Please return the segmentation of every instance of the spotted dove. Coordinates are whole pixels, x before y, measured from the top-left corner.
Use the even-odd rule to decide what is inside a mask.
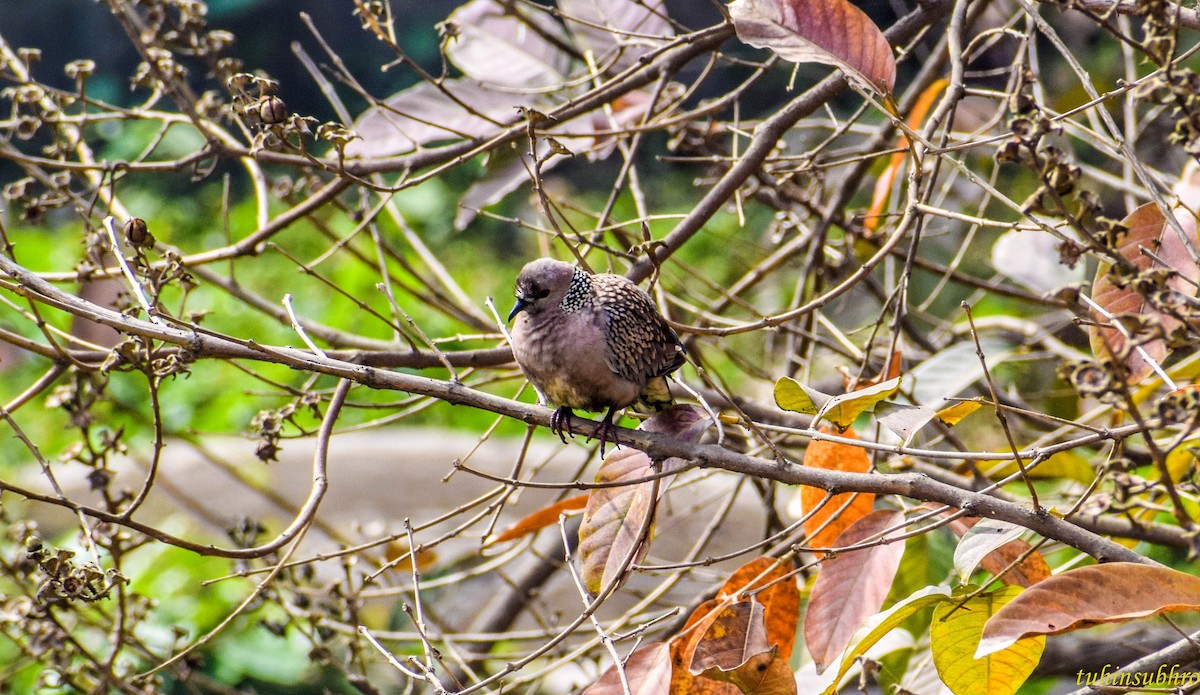
[[[547,257],[528,263],[519,274],[516,286],[516,303],[508,318],[516,320],[511,332],[515,358],[529,380],[545,399],[558,407],[551,420],[551,430],[565,442],[564,430],[573,410],[608,411],[601,422],[594,428],[588,438],[599,437],[602,455],[606,440],[616,443],[613,418],[617,410],[637,403],[657,411],[672,401],[665,377],[685,363],[683,347],[647,293],[619,274],[591,274],[580,268]]]

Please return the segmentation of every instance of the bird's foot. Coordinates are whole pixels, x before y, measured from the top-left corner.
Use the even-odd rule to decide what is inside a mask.
[[[600,457],[604,459],[606,442],[610,442],[619,450],[620,444],[617,434],[617,428],[612,422],[616,409],[611,407],[608,412],[600,422],[595,425],[589,434],[587,441],[591,441],[594,438],[599,440],[600,444]]]
[[[551,432],[559,436],[560,440],[565,444],[567,440],[565,436],[570,435],[573,440],[574,436],[568,428],[570,418],[574,414],[571,408],[564,406],[555,410],[551,417],[550,424]]]

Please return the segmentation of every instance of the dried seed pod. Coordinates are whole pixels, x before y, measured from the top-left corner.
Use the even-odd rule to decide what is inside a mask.
[[[1163,397],[1157,404],[1158,413],[1164,424],[1172,424],[1193,421],[1200,412],[1200,391],[1193,388],[1184,388],[1170,393]]]
[[[1060,369],[1060,373],[1076,390],[1081,395],[1094,395],[1104,393],[1111,390],[1115,382],[1112,371],[1109,365],[1090,361],[1082,361],[1063,365]]]
[[[276,124],[281,123],[288,117],[288,111],[285,102],[280,98],[276,96],[268,96],[259,100],[257,110],[259,118],[265,123],[270,124]]]

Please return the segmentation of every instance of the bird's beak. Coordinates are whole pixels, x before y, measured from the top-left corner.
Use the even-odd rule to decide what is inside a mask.
[[[518,296],[515,304],[507,319],[508,322],[511,322],[515,316],[526,308],[530,303],[523,298]]]

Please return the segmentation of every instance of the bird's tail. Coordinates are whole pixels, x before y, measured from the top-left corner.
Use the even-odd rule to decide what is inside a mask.
[[[633,406],[634,410],[643,413],[654,413],[662,411],[674,402],[666,377],[656,377],[649,380]]]

